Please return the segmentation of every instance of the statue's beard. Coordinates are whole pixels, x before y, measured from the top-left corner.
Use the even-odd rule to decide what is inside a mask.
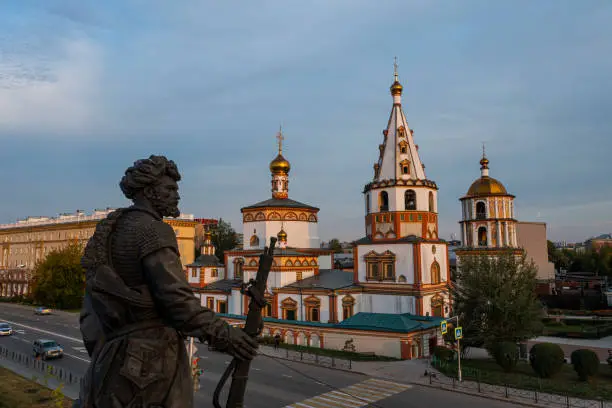
[[[167,201],[163,200],[156,200],[152,203],[155,209],[162,217],[172,217],[176,218],[176,217],[180,216],[180,211],[178,207],[178,203],[171,203]]]

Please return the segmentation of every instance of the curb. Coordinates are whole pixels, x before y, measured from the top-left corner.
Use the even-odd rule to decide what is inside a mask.
[[[512,404],[516,404],[529,407],[540,408],[545,408],[548,406],[542,405],[537,405],[533,403],[515,400],[487,394],[470,392],[462,390],[454,389],[450,389],[433,385],[432,384],[415,382],[411,382],[411,384],[417,385],[434,389],[442,390],[450,392],[454,392],[466,395],[487,399],[491,399]]]

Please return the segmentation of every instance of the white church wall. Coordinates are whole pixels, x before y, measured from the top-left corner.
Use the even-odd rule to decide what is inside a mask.
[[[393,314],[408,313],[415,314],[415,298],[412,296],[380,294],[367,294],[363,293],[356,301],[355,306],[355,313],[361,312],[378,313],[389,313]]]
[[[287,245],[291,247],[302,248],[320,248],[320,240],[318,234],[318,225],[316,222],[298,221],[272,221],[266,220],[262,221],[248,222],[243,224],[243,248],[248,249],[260,249],[269,244],[271,236],[276,238],[282,227],[287,234]],[[255,247],[250,247],[250,239],[255,234],[259,239],[259,246]]]
[[[397,187],[387,189],[389,196],[389,211],[406,211],[405,204],[405,192],[412,189],[416,195],[416,211],[429,211],[429,193],[432,192],[434,199],[434,212],[437,211],[437,191],[433,188],[422,186],[405,186]]]
[[[368,336],[367,331],[364,331],[362,335],[351,334],[347,333],[326,333],[324,338],[325,348],[341,350],[345,347],[346,341],[352,339],[355,347],[356,351],[364,353],[371,352],[381,355],[393,357],[397,358],[401,358],[401,344],[398,338],[379,336]]]
[[[427,284],[431,284],[431,267],[434,261],[437,261],[440,267],[440,278],[441,282],[447,281],[447,270],[448,250],[447,245],[441,244],[431,244],[421,243],[421,259],[422,283]],[[435,247],[435,255],[433,252],[433,247]]]
[[[357,262],[358,266],[358,278],[360,282],[366,282],[367,271],[364,256],[371,251],[382,253],[388,250],[394,253],[396,257],[396,262],[395,266],[396,270],[396,277],[399,278],[402,274],[406,279],[406,284],[414,284],[414,275],[413,244],[407,243],[396,243],[398,244],[375,245],[358,245],[358,258]]]
[[[223,267],[205,267],[201,269],[205,275],[205,281],[206,283],[210,283],[215,282],[219,280],[224,279],[225,273],[225,271]],[[213,277],[213,271],[215,268],[217,272],[215,277],[214,275]]]
[[[199,284],[200,280],[200,273],[199,268],[193,267],[188,267],[187,269],[188,283],[193,284]]]
[[[201,293],[200,300],[201,298],[201,305],[205,307],[209,307],[207,305],[208,298],[214,298],[213,309],[216,313],[217,311],[217,301],[225,301],[228,309],[229,310],[229,300],[227,295],[223,294],[219,294]]]
[[[228,304],[228,309],[230,314],[241,315],[243,314],[243,296],[239,290],[233,289],[229,297]]]

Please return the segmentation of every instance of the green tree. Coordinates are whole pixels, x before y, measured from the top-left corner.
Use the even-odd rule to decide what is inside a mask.
[[[38,303],[57,308],[66,309],[73,309],[81,307],[84,292],[85,276],[85,272],[80,263],[83,252],[83,246],[79,244],[71,244],[63,248],[50,252],[44,260],[35,266],[33,279],[34,279],[32,295],[34,301]]]
[[[329,249],[333,251],[335,253],[342,253],[343,251],[343,249],[340,242],[337,238],[334,238],[329,241]]]
[[[533,262],[527,262],[525,254],[518,256],[507,250],[502,254],[494,256],[484,254],[461,256],[457,271],[457,281],[453,287],[454,311],[460,318],[460,324],[463,328],[465,346],[485,346],[491,352],[499,342],[517,342],[532,338],[541,333],[543,328],[542,319],[543,315],[542,306],[535,293],[537,268]]]
[[[224,257],[224,251],[234,249],[239,244],[239,240],[236,231],[232,227],[230,223],[220,219],[216,227],[212,229],[212,242],[215,247],[215,254],[223,263]]]

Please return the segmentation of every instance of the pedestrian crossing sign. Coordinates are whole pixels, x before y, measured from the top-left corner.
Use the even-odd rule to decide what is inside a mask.
[[[443,320],[440,325],[441,329],[441,332],[443,335],[447,333],[447,321],[445,320]]]
[[[455,339],[458,340],[463,338],[462,329],[462,327],[458,327],[456,328],[455,329]]]

